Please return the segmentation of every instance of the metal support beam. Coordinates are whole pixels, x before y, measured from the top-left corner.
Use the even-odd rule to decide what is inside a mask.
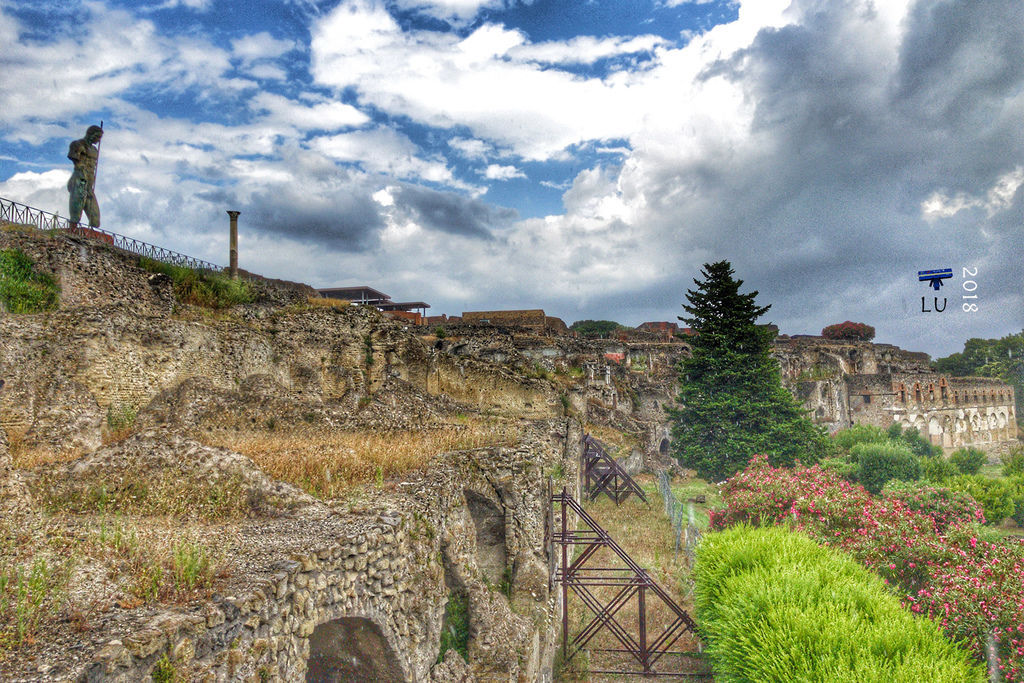
[[[561,493],[552,496],[553,507],[557,504],[561,514],[560,531],[555,533],[553,541],[561,546],[561,564],[556,571],[556,581],[561,584],[562,614],[563,662],[568,662],[584,648],[596,653],[631,656],[634,669],[624,666],[624,670],[597,670],[591,667],[591,673],[616,673],[648,676],[709,677],[706,673],[676,673],[655,669],[656,665],[665,654],[699,657],[698,653],[671,649],[679,639],[688,632],[696,636],[696,623],[611,537],[563,487]],[[568,602],[570,590],[583,602],[592,617],[574,637],[569,634]],[[651,640],[648,631],[648,606],[652,602],[663,602],[674,619]],[[636,596],[639,620],[635,630],[628,628],[616,617]],[[587,648],[593,638],[601,631],[610,632],[620,647]],[[600,549],[609,549],[616,558],[615,566],[598,566],[594,558]],[[576,514],[581,528],[568,529],[568,514]],[[570,546],[581,546],[577,559],[570,562]],[[611,591],[601,589],[612,589],[610,598],[602,599]]]

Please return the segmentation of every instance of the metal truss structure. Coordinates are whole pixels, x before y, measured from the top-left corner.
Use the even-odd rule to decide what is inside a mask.
[[[671,649],[687,632],[696,635],[696,623],[610,536],[563,487],[561,493],[552,496],[552,504],[561,509],[560,529],[554,532],[553,541],[560,546],[560,565],[556,572],[556,583],[560,584],[562,597],[563,662],[568,662],[584,648],[593,654],[604,653],[614,655],[629,662],[622,670],[600,669],[590,668],[590,673],[627,674],[650,676],[707,677],[706,673],[676,673],[654,668],[666,654],[698,657],[698,653]],[[568,603],[570,591],[581,599],[588,610],[590,618],[581,631],[570,638],[569,630]],[[669,624],[659,627],[657,633],[648,633],[648,609],[656,601],[663,602],[669,613]],[[622,610],[636,598],[638,620],[635,630],[624,624]],[[587,647],[601,630],[613,635],[618,647]],[[615,555],[617,566],[598,566],[594,556],[602,549],[608,549]],[[569,529],[569,517],[575,513],[581,528]]]
[[[648,501],[642,490],[618,462],[608,455],[600,443],[589,435],[585,435],[581,466],[584,495],[591,501],[595,500],[601,493],[605,494],[619,506],[630,494],[634,494],[649,505]]]

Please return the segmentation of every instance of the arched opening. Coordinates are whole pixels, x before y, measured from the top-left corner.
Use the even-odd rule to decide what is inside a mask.
[[[356,683],[370,680],[391,683],[402,683],[405,679],[400,663],[394,651],[377,624],[369,619],[361,617],[345,617],[318,625],[309,638],[310,652],[305,681],[309,683]]]
[[[669,441],[666,437],[660,442],[659,449],[659,453],[662,455],[668,455],[669,451]]]
[[[507,568],[506,532],[504,511],[501,506],[485,496],[465,488],[464,495],[476,530],[477,552],[477,564],[487,581],[496,587],[508,582]]]

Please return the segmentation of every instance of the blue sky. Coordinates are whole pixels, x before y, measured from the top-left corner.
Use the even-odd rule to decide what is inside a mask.
[[[293,0],[286,2],[203,0],[57,2],[0,1],[0,196],[67,215],[67,145],[93,123],[105,122],[98,191],[104,227],[219,263],[227,262],[227,209],[241,210],[241,263],[250,270],[322,287],[367,283],[401,300],[426,299],[435,313],[538,306],[564,319],[673,320],[702,263],[727,258],[785,333],[816,333],[827,324],[852,319],[875,325],[879,340],[944,356],[972,336],[1001,336],[1024,328],[1022,274],[1024,190],[1024,9],[1018,0],[847,0],[751,0],[743,2],[581,0]],[[943,314],[921,312],[921,297],[935,294],[916,281],[916,270],[951,266],[957,275],[939,294],[950,301]],[[962,267],[976,269],[978,313],[962,311]]]

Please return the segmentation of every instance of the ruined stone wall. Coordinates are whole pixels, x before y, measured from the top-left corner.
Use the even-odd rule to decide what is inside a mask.
[[[997,379],[948,377],[935,374],[898,374],[846,378],[850,387],[851,407],[856,422],[874,424],[884,428],[896,422],[905,427],[914,427],[934,444],[948,450],[968,446],[977,447],[992,453],[1002,452],[1016,444],[1017,431],[1013,388]]]
[[[400,483],[396,494],[381,493],[361,514],[337,513],[321,523],[325,535],[321,544],[278,562],[273,572],[249,581],[221,599],[198,607],[165,610],[136,632],[108,643],[80,675],[82,680],[136,681],[144,679],[164,656],[183,680],[302,680],[311,666],[322,677],[356,665],[357,677],[344,680],[456,681],[467,675],[474,681],[550,681],[560,607],[552,586],[550,474],[561,476],[553,486],[575,486],[582,429],[577,422],[566,420],[539,423],[517,448],[468,451],[443,455],[425,474]],[[468,664],[452,653],[436,665],[445,606],[454,592],[467,596],[470,633]]]
[[[518,327],[537,330],[544,330],[546,325],[546,317],[542,309],[482,311],[463,312],[462,323],[480,325],[485,324],[508,327]]]
[[[59,450],[87,451],[98,447],[109,410],[141,411],[152,399],[195,377],[202,377],[216,391],[236,391],[247,387],[307,404],[316,412],[333,413],[334,423],[357,411],[386,387],[405,382],[412,391],[449,396],[484,410],[512,411],[537,418],[562,413],[556,393],[549,387],[492,362],[436,351],[368,307],[327,308],[305,305],[305,299],[284,307],[259,303],[222,312],[203,311],[166,302],[161,289],[154,293],[149,276],[124,259],[107,261],[107,249],[101,245],[92,249],[89,263],[105,263],[102,279],[116,289],[132,294],[140,303],[123,301],[98,306],[91,298],[46,314],[0,317],[0,378],[7,383],[0,395],[0,427],[15,436]],[[47,243],[36,237],[37,255],[45,261]]]
[[[888,345],[798,337],[776,340],[773,351],[780,364],[784,381],[804,404],[814,421],[834,431],[856,424],[872,424],[885,429],[894,423],[916,428],[934,444],[950,450],[966,446],[977,447],[994,454],[1004,451],[1017,442],[1013,388],[997,379],[940,376],[929,369],[927,354],[910,352]]]

